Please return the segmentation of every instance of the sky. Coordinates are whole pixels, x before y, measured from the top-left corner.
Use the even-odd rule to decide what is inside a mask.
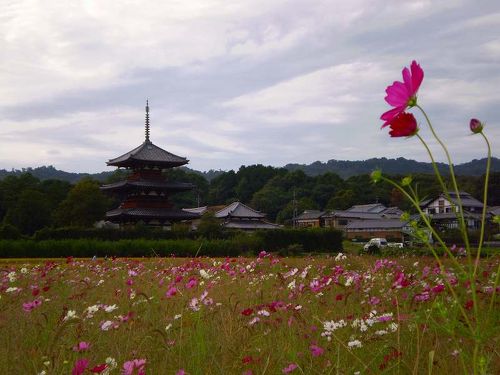
[[[147,98],[150,104],[151,139],[156,145],[190,160],[189,167],[199,170],[237,169],[242,165],[262,164],[275,166],[331,160],[363,160],[376,157],[430,160],[418,138],[390,138],[378,117],[390,107],[384,100],[386,86],[401,78],[401,70],[415,59],[426,73],[418,94],[418,103],[426,110],[439,136],[445,141],[455,164],[486,156],[484,138],[470,135],[469,120],[474,117],[486,122],[485,130],[497,158],[500,136],[500,2],[496,0],[417,1],[381,0],[230,0],[107,0],[72,1],[0,0],[0,170],[48,165],[67,171],[92,173],[110,169],[105,162],[134,148],[144,142],[144,107]],[[414,111],[422,134],[439,162],[446,159],[419,111]]]

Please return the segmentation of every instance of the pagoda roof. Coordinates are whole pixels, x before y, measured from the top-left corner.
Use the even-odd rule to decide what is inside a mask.
[[[153,144],[150,140],[146,140],[141,145],[130,151],[114,159],[110,159],[107,163],[108,166],[127,167],[132,167],[142,165],[149,165],[167,168],[175,167],[183,165],[189,162],[186,158],[175,155]]]
[[[218,218],[234,217],[249,218],[262,218],[266,216],[266,215],[260,212],[249,207],[242,203],[237,201],[231,204],[216,212],[215,215]]]
[[[170,191],[184,191],[193,189],[194,185],[190,183],[172,182],[163,181],[145,180],[126,180],[118,182],[101,186],[101,190],[125,190],[131,188],[145,188],[161,190]]]
[[[109,219],[132,218],[137,220],[146,219],[171,220],[189,220],[199,218],[199,214],[191,213],[181,210],[170,209],[160,208],[128,208],[124,209],[120,208],[116,208],[118,209],[111,210],[106,213],[106,217]]]

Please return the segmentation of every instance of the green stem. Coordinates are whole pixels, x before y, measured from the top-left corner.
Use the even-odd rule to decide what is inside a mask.
[[[387,182],[395,187],[405,195],[407,199],[411,202],[418,211],[422,219],[431,232],[436,238],[440,244],[445,250],[452,261],[459,270],[463,270],[461,266],[450,251],[441,238],[430,224],[429,220],[426,215],[421,209],[417,201],[405,190],[401,186],[390,179],[386,178],[382,176],[382,180]],[[470,330],[472,335],[474,336],[475,332],[474,328],[471,323],[468,316],[458,298],[456,294],[454,289],[449,282],[447,277],[442,278],[449,289],[454,299],[457,303],[466,323]],[[439,257],[432,246],[429,243],[425,243],[431,251],[437,262],[442,272],[445,273],[445,269]]]
[[[474,268],[473,277],[475,278],[476,275],[483,243],[485,227],[487,206],[489,176],[491,160],[491,147],[489,141],[482,131],[480,134],[482,135],[486,143],[488,152],[486,170],[484,185],[483,200],[483,207],[481,219],[480,237],[478,246]]]
[[[417,133],[416,135],[426,149],[427,152],[431,160],[434,171],[435,174],[439,182],[444,193],[447,194],[448,190],[437,167],[437,165],[435,161],[432,153],[430,149],[427,144],[421,136]]]
[[[458,217],[466,249],[469,256],[469,260],[471,259],[470,254],[470,247],[467,230],[465,226],[465,222],[463,212],[463,208],[461,199],[457,183],[455,176],[453,165],[450,155],[445,144],[441,140],[436,133],[433,127],[431,122],[423,108],[418,105],[415,105],[423,114],[435,139],[436,139],[441,146],[446,155],[449,167],[450,176],[455,194],[456,194],[459,211]],[[452,202],[447,189],[444,192],[446,196],[450,201],[451,204]]]
[[[465,222],[463,207],[451,158],[446,146],[437,135],[433,127],[431,122],[423,108],[418,105],[415,105],[423,114],[435,139],[438,141],[445,153],[447,158],[450,174],[450,176],[458,205],[458,210],[457,216],[459,223],[466,250],[467,257],[469,265],[469,270],[468,274],[472,295],[474,313],[477,320],[479,313],[477,303],[477,296],[475,278],[475,267],[472,263],[472,257],[470,245],[467,228]],[[450,203],[454,203],[449,196],[449,192],[445,190],[445,194]],[[430,151],[427,147],[429,153],[430,155]]]

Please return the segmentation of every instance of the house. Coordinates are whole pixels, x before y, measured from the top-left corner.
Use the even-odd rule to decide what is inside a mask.
[[[344,227],[347,239],[368,240],[372,238],[385,238],[390,241],[399,242],[404,242],[408,240],[411,229],[407,221],[402,221],[399,219],[388,219],[380,218],[373,220],[359,220],[351,222]]]
[[[361,221],[387,219],[399,219],[404,212],[397,207],[386,207],[382,204],[376,203],[377,204],[355,205],[346,210],[334,210],[323,215],[324,224],[327,227],[339,229],[344,229],[349,224],[355,221]]]
[[[294,218],[295,227],[300,228],[304,228],[313,227],[311,228],[320,227],[324,227],[324,222],[323,215],[325,215],[325,211],[313,210],[306,210],[301,214]]]
[[[459,209],[458,198],[456,192],[448,192],[449,200],[445,193],[441,193],[437,198],[427,200],[421,204],[421,208],[431,219],[434,226],[441,229],[456,229],[460,227],[459,220],[457,216]],[[476,199],[466,192],[459,192],[460,198],[462,204],[463,212],[467,228],[473,230],[479,229],[481,224],[481,216],[483,205],[480,201]]]
[[[188,208],[184,209],[184,211],[201,215],[207,212],[213,212],[215,217],[221,221],[221,225],[225,228],[232,229],[236,229],[248,231],[262,229],[279,229],[281,226],[265,220],[266,214],[256,210],[238,201],[225,206]],[[192,225],[193,229],[197,228],[199,222],[193,222]]]
[[[223,208],[215,213],[215,217],[216,217],[222,220],[222,225],[226,228],[245,230],[270,229],[276,229],[280,228],[280,225],[269,222],[265,220],[266,214],[256,210],[242,203],[237,201]]]

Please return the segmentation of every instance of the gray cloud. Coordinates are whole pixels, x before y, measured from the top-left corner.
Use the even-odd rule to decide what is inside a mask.
[[[105,161],[137,146],[143,139],[144,100],[149,97],[151,104],[152,138],[156,144],[191,160],[191,167],[203,170],[237,168],[242,164],[260,163],[278,166],[290,162],[308,163],[317,160],[339,159],[358,160],[373,157],[404,157],[427,161],[425,151],[415,139],[388,139],[387,131],[380,129],[379,115],[389,108],[383,100],[385,87],[401,77],[401,69],[413,59],[420,61],[426,74],[418,99],[428,111],[439,133],[446,138],[456,163],[484,156],[484,146],[478,137],[468,137],[468,119],[475,116],[487,121],[487,131],[494,146],[499,138],[497,94],[500,83],[500,8],[497,1],[362,1],[254,1],[192,0],[184,2],[107,2],[89,1],[71,4],[49,1],[39,5],[26,1],[7,2],[0,6],[2,16],[0,50],[0,168],[20,167],[50,164],[69,170],[93,172],[105,169]],[[422,117],[417,113],[424,136],[429,136]],[[437,150],[438,160],[444,160],[442,153]]]

